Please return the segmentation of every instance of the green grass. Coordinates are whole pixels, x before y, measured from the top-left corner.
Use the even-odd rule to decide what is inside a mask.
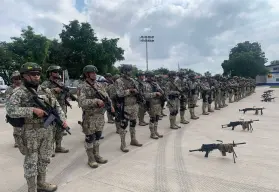
[[[279,88],[279,86],[277,86],[273,85],[275,86],[270,86],[270,88]]]

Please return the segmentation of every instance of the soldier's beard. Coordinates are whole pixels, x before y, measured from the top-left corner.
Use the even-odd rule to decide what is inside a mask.
[[[25,79],[24,84],[26,87],[30,87],[36,89],[37,89],[40,83],[40,81],[26,81]]]

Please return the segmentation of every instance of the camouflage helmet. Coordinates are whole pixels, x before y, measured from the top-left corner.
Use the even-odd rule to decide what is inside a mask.
[[[133,66],[130,64],[122,64],[120,67],[120,72],[123,73],[129,72],[133,70]]]
[[[98,71],[98,69],[93,65],[86,65],[83,69],[83,74],[86,73],[93,72],[97,73]]]
[[[16,70],[17,71],[14,71],[11,75],[10,79],[13,79],[15,77],[20,77],[20,72]]]
[[[196,75],[193,73],[191,73],[187,76],[190,78],[195,78]]]
[[[32,62],[26,62],[28,63],[24,63],[21,67],[20,70],[20,74],[29,73],[27,72],[33,71],[37,71],[41,72],[42,70],[41,66],[36,63]]]
[[[114,81],[118,79],[119,77],[120,79],[120,75],[118,74],[116,74],[112,77]]]
[[[155,74],[151,71],[147,71],[145,74],[146,77],[155,77]]]
[[[104,77],[112,77],[112,74],[110,73],[106,73]]]
[[[178,73],[177,71],[177,76],[181,77],[185,76],[185,72],[181,71],[179,71]]]
[[[62,71],[62,68],[59,66],[55,65],[51,65],[51,67],[50,65],[46,71],[47,73],[55,71]]]

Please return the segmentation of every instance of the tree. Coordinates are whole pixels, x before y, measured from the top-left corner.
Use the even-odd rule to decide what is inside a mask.
[[[279,60],[274,60],[270,62],[270,65],[279,65]]]
[[[267,58],[265,57],[265,53],[261,50],[261,46],[258,42],[251,43],[248,41],[246,41],[242,43],[238,43],[235,47],[231,49],[228,60],[224,60],[222,64],[221,65],[223,69],[223,75],[228,76],[237,76],[250,77],[254,78],[258,75],[266,74],[267,70],[264,64],[267,62]]]
[[[204,76],[208,77],[212,76],[210,72],[208,71],[207,70],[204,74]]]
[[[156,74],[155,75],[163,74],[164,75],[168,74],[169,70],[166,68],[160,67],[162,68],[159,68],[152,71]]]

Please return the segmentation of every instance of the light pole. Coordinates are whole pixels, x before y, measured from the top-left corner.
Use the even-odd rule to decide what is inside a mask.
[[[145,42],[146,44],[146,69],[148,72],[148,43],[151,42],[151,43],[154,42],[154,36],[140,36],[140,40],[141,42]]]

